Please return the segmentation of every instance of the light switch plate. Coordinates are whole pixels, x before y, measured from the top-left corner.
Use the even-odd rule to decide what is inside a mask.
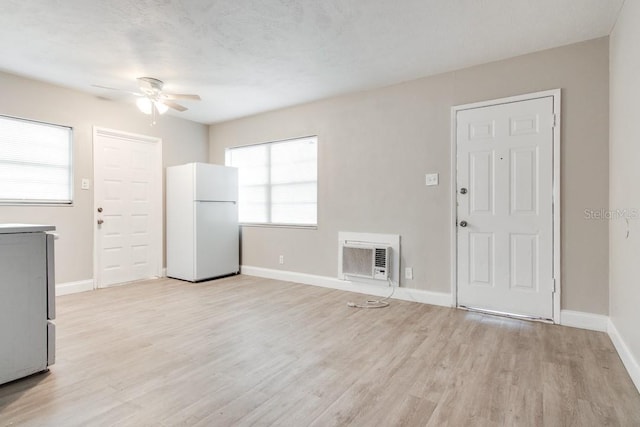
[[[439,181],[439,177],[438,173],[432,173],[430,174],[426,174],[425,177],[425,185],[428,186],[437,186]]]
[[[85,178],[81,180],[81,189],[84,190],[89,190],[90,188],[90,180],[86,178]]]

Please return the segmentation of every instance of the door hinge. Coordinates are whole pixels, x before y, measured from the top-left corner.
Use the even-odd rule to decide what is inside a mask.
[[[554,277],[552,280],[553,284],[552,282],[552,292],[555,293],[556,291],[556,280]]]
[[[558,114],[553,114],[552,117],[552,128],[555,128],[558,124]]]

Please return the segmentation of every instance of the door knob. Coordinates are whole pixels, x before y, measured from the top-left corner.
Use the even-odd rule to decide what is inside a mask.
[[[103,212],[103,208],[102,207],[98,207],[97,210],[99,213]]]
[[[98,219],[97,222],[98,225],[100,225],[104,223],[104,220],[102,219]]]
[[[467,227],[468,223],[467,222],[463,220],[464,221],[460,221],[459,225],[462,227]]]
[[[465,188],[461,188],[460,190],[460,194],[465,194],[467,193],[467,189]]]

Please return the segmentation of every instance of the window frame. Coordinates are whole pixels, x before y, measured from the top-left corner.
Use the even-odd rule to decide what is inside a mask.
[[[68,172],[69,180],[69,200],[54,200],[50,201],[38,199],[5,199],[0,197],[0,206],[7,206],[60,207],[74,207],[74,201],[74,129],[72,126],[53,123],[21,117],[13,116],[5,114],[0,114],[0,118],[19,121],[34,124],[58,128],[63,128],[68,130],[69,142],[69,148],[68,152],[69,164]]]
[[[230,150],[267,145],[272,145],[306,139],[313,138],[315,139],[316,151],[316,178],[315,182],[316,186],[316,199],[315,203],[316,209],[316,216],[314,224],[300,224],[292,223],[270,222],[240,222],[240,225],[244,227],[258,227],[281,228],[312,229],[318,229],[318,188],[319,184],[318,169],[318,156],[319,136],[311,134],[313,135],[308,135],[268,141],[257,143],[232,146],[225,148],[225,166],[231,166],[227,161]],[[268,185],[269,189],[266,205],[271,208],[272,207],[271,188],[270,180]],[[271,171],[271,162],[269,159],[269,171]]]

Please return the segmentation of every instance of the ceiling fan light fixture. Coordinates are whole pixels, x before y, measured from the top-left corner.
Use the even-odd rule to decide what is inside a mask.
[[[161,113],[161,115],[167,112],[169,108],[168,106],[161,102],[157,101],[154,102],[154,103],[157,110],[160,115]]]
[[[129,93],[138,97],[136,101],[137,108],[143,113],[147,115],[153,115],[154,122],[157,115],[164,115],[170,108],[180,113],[188,109],[174,100],[181,99],[195,101],[201,100],[200,96],[195,94],[187,94],[167,93],[163,92],[164,83],[160,80],[149,77],[138,77],[139,92],[135,92],[98,85],[93,85],[103,89],[116,90]]]
[[[143,97],[136,99],[136,104],[138,108],[141,112],[145,114],[150,115],[152,114],[152,102],[149,98]]]
[[[151,115],[153,112],[154,105],[156,110],[159,114],[163,114],[168,111],[169,107],[163,103],[159,101],[154,101],[147,97],[141,97],[136,100],[136,104],[139,110],[144,114]]]

